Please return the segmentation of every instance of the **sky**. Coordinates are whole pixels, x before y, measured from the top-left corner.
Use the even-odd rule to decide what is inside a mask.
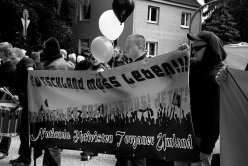
[[[197,0],[202,6],[204,4],[204,0]]]

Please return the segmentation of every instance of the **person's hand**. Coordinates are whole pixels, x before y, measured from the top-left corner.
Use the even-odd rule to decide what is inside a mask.
[[[18,104],[19,102],[19,97],[17,95],[13,95],[12,98],[13,101]]]
[[[200,159],[203,164],[203,166],[211,166],[212,154],[207,154],[200,152]]]
[[[226,67],[225,67],[221,69],[220,69],[215,78],[216,81],[219,85],[223,82],[227,80],[227,75],[228,75]]]
[[[178,50],[185,50],[185,49],[189,50],[190,48],[188,44],[184,43],[182,44],[180,44],[178,48]]]

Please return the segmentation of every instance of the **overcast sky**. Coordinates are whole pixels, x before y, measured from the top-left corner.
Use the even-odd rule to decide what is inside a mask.
[[[204,0],[198,0],[198,2],[202,5],[204,2]]]

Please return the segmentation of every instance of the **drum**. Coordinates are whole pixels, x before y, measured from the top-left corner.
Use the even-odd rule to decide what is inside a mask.
[[[0,136],[11,137],[17,136],[19,131],[19,128],[21,120],[21,115],[22,107],[21,107],[14,103],[6,102],[0,102]]]

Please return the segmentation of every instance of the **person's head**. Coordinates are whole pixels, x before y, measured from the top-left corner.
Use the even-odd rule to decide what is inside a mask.
[[[8,57],[11,62],[15,65],[26,55],[24,54],[22,49],[15,47],[10,49],[9,48],[9,52]]]
[[[9,49],[13,48],[13,47],[10,43],[6,42],[1,42],[0,45],[0,59],[4,60],[2,61],[4,62],[8,61],[8,55]]]
[[[40,57],[42,61],[52,61],[56,59],[60,58],[63,56],[60,53],[60,47],[59,42],[56,38],[52,37],[49,38],[45,41],[43,45],[43,49],[41,54]]]
[[[81,61],[85,60],[85,57],[81,55],[78,55],[77,58],[77,63],[81,62]]]
[[[67,51],[64,49],[60,49],[60,53],[63,57],[65,60],[67,57]]]
[[[76,63],[76,54],[74,53],[68,55],[68,60],[74,63]]]
[[[211,66],[211,65],[215,65],[223,61],[226,57],[226,53],[223,47],[223,43],[222,43],[221,39],[212,32],[206,31],[202,31],[197,34],[198,35],[191,34],[187,34],[188,39],[192,41],[192,47],[191,45],[192,51],[192,59],[199,62],[204,65]]]
[[[126,41],[125,51],[127,52],[127,56],[132,59],[134,60],[138,58],[143,55],[143,54],[145,50],[145,40],[144,36],[137,34],[132,35],[128,36],[127,40]]]
[[[113,57],[115,57],[119,55],[120,53],[121,55],[121,48],[118,46],[117,45],[114,49],[114,53]]]
[[[123,57],[123,53],[120,47],[118,46],[117,45],[114,49],[114,53],[112,58],[116,59],[117,60],[118,59],[119,60]]]
[[[95,59],[93,55],[92,54],[89,58],[90,64],[92,64],[92,66],[97,66],[101,63]]]
[[[30,58],[35,62],[40,61],[40,53],[38,52],[32,52]]]

